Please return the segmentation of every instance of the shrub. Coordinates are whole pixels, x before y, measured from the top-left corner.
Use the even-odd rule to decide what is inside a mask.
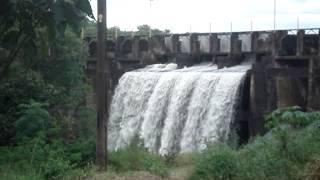
[[[21,115],[19,119],[17,120],[16,125],[17,136],[18,138],[27,137],[36,137],[37,133],[43,131],[48,128],[48,127],[50,116],[48,112],[44,107],[48,105],[45,104],[36,102],[33,100],[29,100],[31,101],[27,104],[21,104],[20,107],[20,113]]]
[[[226,145],[216,144],[211,147],[201,154],[196,163],[195,169],[190,179],[224,179],[245,180],[268,179],[295,180],[315,178],[320,169],[318,165],[320,153],[320,123],[318,120],[318,113],[307,113],[299,112],[298,114],[294,113],[290,115],[285,115],[286,118],[282,117],[285,112],[278,119],[274,119],[278,125],[266,135],[262,137],[258,137],[253,141],[237,150],[232,149]],[[292,126],[283,126],[282,123],[288,123]]]
[[[292,107],[290,107],[276,110],[265,117],[266,121],[266,127],[269,129],[275,128],[281,124],[289,124],[296,128],[303,127],[305,127],[316,121],[320,121],[320,112],[303,112],[300,107],[296,106]]]
[[[39,74],[30,72],[7,80],[0,83],[0,105],[1,103],[0,112],[0,127],[1,131],[0,136],[0,145],[14,144],[14,137],[16,132],[15,129],[16,121],[20,118],[22,108],[18,105],[25,104],[30,104],[30,99],[33,99],[38,102],[46,102],[46,97],[50,96],[48,90],[46,87],[44,82]]]
[[[149,152],[145,149],[134,144],[131,144],[131,145],[123,149],[119,149],[118,151],[114,151],[109,153],[109,163],[112,169],[113,169],[118,172],[137,171],[145,170],[157,175],[164,177],[168,175],[168,168],[166,164],[165,165],[165,160],[160,156]]]
[[[290,179],[292,170],[294,167],[286,157],[286,155],[282,152],[281,148],[282,146],[281,142],[277,139],[272,137],[267,139],[263,137],[261,138],[257,138],[253,143],[243,147],[243,148],[238,151],[238,173],[237,179],[241,179],[245,180],[246,179],[250,180],[261,179]]]
[[[194,174],[192,175],[190,179],[195,180],[207,179],[222,180],[227,180],[232,179],[236,176],[237,172],[237,158],[235,153],[232,149],[225,145],[221,144],[216,144],[216,145],[209,147],[200,157],[196,165]]]
[[[80,176],[82,172],[78,172],[80,168],[85,168],[92,163],[94,150],[93,146],[90,142],[82,144],[80,140],[74,144],[67,145],[61,141],[56,140],[48,144],[43,137],[40,136],[33,139],[26,139],[17,146],[11,147],[2,147],[0,150],[1,155],[0,158],[0,178],[11,179],[8,177],[16,177],[13,175],[17,174],[17,179],[25,179],[22,177],[40,177],[38,178],[28,178],[31,179],[64,179],[69,176],[71,180],[76,176]],[[2,174],[2,169],[4,170],[5,174]],[[6,170],[10,168],[10,172]]]
[[[81,138],[79,139],[78,139],[74,142],[70,144],[65,145],[66,150],[67,158],[70,162],[72,164],[76,167],[84,167],[93,162],[94,162],[95,154],[95,150],[96,146],[95,143],[95,139],[91,138],[86,139],[82,138]]]

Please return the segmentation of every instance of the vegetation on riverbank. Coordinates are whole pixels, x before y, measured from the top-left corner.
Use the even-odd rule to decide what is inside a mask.
[[[87,17],[93,17],[89,1],[85,0],[54,1],[40,0],[35,1],[23,0],[19,1],[9,0],[1,3],[0,20],[0,105],[0,179],[58,179],[75,176],[93,163],[95,152],[95,110],[86,105],[86,98],[92,89],[85,76],[84,68],[86,61],[86,49],[83,45],[83,41],[80,37],[80,31],[83,23],[87,21]]]
[[[199,179],[232,180],[280,179],[284,180],[305,179],[312,179],[319,178],[320,168],[320,112],[306,113],[301,111],[296,107],[283,110],[278,110],[267,116],[267,127],[272,128],[265,136],[255,138],[248,144],[237,149],[233,149],[225,144],[217,144],[213,145],[201,154],[200,158],[196,162],[195,169],[190,179],[199,180]]]

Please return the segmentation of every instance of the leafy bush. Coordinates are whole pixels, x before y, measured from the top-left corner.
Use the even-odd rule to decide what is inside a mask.
[[[75,173],[80,168],[85,168],[86,166],[90,166],[94,157],[94,143],[90,141],[79,140],[70,144],[66,144],[60,140],[54,140],[50,143],[47,142],[44,133],[40,133],[36,138],[30,139],[26,139],[17,146],[11,147],[2,147],[0,150],[1,155],[0,160],[0,169],[12,169],[5,174],[0,174],[0,180],[4,176],[13,177],[12,173],[15,174],[21,174],[21,176],[31,176],[42,177],[39,179],[62,179],[71,175],[78,176],[80,173]]]
[[[65,145],[66,150],[67,158],[70,162],[72,164],[76,167],[80,167],[82,168],[93,162],[94,162],[95,156],[95,150],[96,146],[95,143],[95,139],[91,138],[83,139],[85,138],[82,138],[78,139],[74,142],[70,144]]]
[[[197,163],[196,162],[195,172],[197,172],[193,174],[190,179],[198,180],[207,179],[227,180],[232,179],[236,176],[237,172],[237,158],[235,152],[231,150],[228,146],[220,144],[216,145],[208,148],[200,157]]]
[[[316,177],[319,167],[317,164],[320,153],[320,121],[318,121],[318,112],[308,113],[294,111],[278,113],[280,111],[273,113],[274,122],[279,125],[271,130],[268,134],[263,137],[259,137],[250,143],[237,150],[231,148],[225,145],[214,145],[201,154],[197,162],[193,173],[190,179],[226,179],[243,180],[272,179],[291,180],[310,179]],[[289,123],[293,128],[283,126],[281,123]]]
[[[90,87],[86,81],[84,67],[87,59],[82,39],[80,37],[80,27],[86,15],[92,16],[90,4],[88,0],[54,1],[5,1],[3,5],[7,11],[3,12],[0,19],[2,26],[0,27],[2,34],[0,38],[0,57],[1,61],[0,68],[0,105],[0,179],[62,179],[74,177],[83,172],[81,170],[92,163],[95,154],[94,133],[93,111],[86,107],[86,98]],[[17,26],[22,26],[21,31],[17,31]],[[52,8],[48,14],[48,6]]]
[[[320,112],[303,112],[300,107],[296,106],[292,107],[291,107],[280,109],[278,109],[266,116],[266,128],[271,129],[285,123],[285,124],[289,124],[296,128],[300,127],[304,127],[310,124],[315,121],[320,121]]]
[[[22,104],[30,104],[30,100],[32,99],[37,102],[46,102],[46,97],[50,96],[50,89],[46,87],[46,86],[40,75],[37,73],[30,73],[32,72],[21,75],[17,75],[17,76],[6,81],[2,81],[0,84],[0,102],[1,106],[0,111],[0,145],[4,145],[7,144],[12,143],[12,139],[14,139],[15,133],[15,125],[17,121],[21,115],[21,107],[18,107]]]
[[[287,155],[281,151],[281,146],[277,140],[273,139],[258,138],[255,142],[244,147],[238,151],[238,174],[236,179],[246,179],[250,180],[261,179],[292,179],[291,174],[294,170],[295,167],[289,159],[288,161]]]
[[[18,119],[16,123],[17,137],[35,137],[39,132],[43,131],[48,128],[48,127],[50,116],[48,112],[45,108],[46,104],[35,102],[34,100],[30,100],[29,104],[24,104],[20,105],[20,111],[21,115],[19,119]]]
[[[16,123],[17,136],[18,138],[17,145],[13,146],[2,147],[0,151],[1,155],[0,162],[0,169],[11,169],[8,173],[0,175],[6,177],[5,179],[15,178],[14,174],[22,174],[16,177],[21,179],[33,177],[29,179],[62,179],[71,175],[76,176],[80,173],[73,173],[79,170],[76,168],[83,168],[91,164],[95,156],[95,144],[93,138],[78,138],[72,141],[66,141],[60,136],[61,132],[60,128],[49,122],[53,119],[45,108],[46,104],[36,102],[32,100],[29,104],[24,104],[20,106],[20,117]]]
[[[109,157],[109,163],[112,169],[113,169],[118,172],[135,171],[139,171],[143,170],[148,171],[154,174],[164,177],[168,175],[168,168],[166,164],[165,165],[165,160],[160,156],[149,152],[145,149],[138,146],[139,145],[132,144],[131,145],[124,149],[119,149],[118,151],[110,152]]]

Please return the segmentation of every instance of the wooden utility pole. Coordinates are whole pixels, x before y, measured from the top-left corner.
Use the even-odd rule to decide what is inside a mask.
[[[97,48],[98,56],[96,70],[96,79],[97,107],[97,128],[96,151],[96,162],[100,170],[106,170],[107,168],[106,164],[107,158],[107,128],[108,114],[107,101],[108,95],[107,91],[109,90],[110,86],[110,67],[109,63],[106,58],[106,45],[105,40],[106,42],[106,0],[98,0],[97,7],[98,11],[97,34]]]

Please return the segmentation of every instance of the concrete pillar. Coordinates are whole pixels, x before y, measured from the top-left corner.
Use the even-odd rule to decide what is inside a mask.
[[[193,54],[198,54],[200,50],[199,48],[198,35],[194,34],[190,34],[190,53]]]
[[[139,40],[140,38],[136,36],[132,38],[132,55],[134,59],[138,59],[139,57]]]
[[[299,56],[303,55],[304,45],[304,39],[305,31],[303,30],[298,30],[297,35],[297,51],[296,55]]]
[[[277,31],[273,32],[272,41],[273,42],[272,53],[273,56],[278,56],[280,51],[281,51],[282,43],[282,39],[287,35],[287,31],[281,30],[279,31]]]
[[[314,57],[309,60],[308,82],[308,101],[307,106],[308,110],[317,111],[319,111],[320,109],[320,57],[318,56],[316,57]]]
[[[219,52],[219,45],[220,43],[218,37],[216,33],[212,34],[211,33],[209,37],[210,39],[210,52],[211,54],[215,54],[215,53]]]
[[[121,43],[123,39],[123,36],[119,36],[121,37],[117,37],[116,42],[115,40],[116,46],[115,44],[116,48],[115,55],[117,57],[119,57],[119,56],[121,52]]]
[[[277,77],[276,80],[277,98],[277,107],[279,108],[283,108],[297,105],[297,101],[293,95],[295,93],[292,91],[295,91],[292,86],[291,79],[288,77]]]
[[[179,35],[175,34],[173,34],[171,38],[172,44],[172,53],[174,54],[178,53],[179,43]]]
[[[308,90],[307,105],[307,109],[312,110],[312,106],[311,104],[313,96],[313,75],[314,59],[312,58],[309,59],[308,75]]]
[[[193,44],[192,37],[195,35],[191,33],[189,35],[189,53],[192,54],[193,52]]]
[[[154,50],[159,48],[157,47],[161,45],[159,44],[160,40],[160,37],[155,35],[156,36],[149,37],[148,40],[148,46],[149,44],[148,48],[148,52],[150,53],[154,51]]]
[[[251,35],[251,52],[257,53],[259,49],[258,45],[259,37],[259,33],[257,32],[252,32]]]
[[[237,54],[241,53],[241,41],[239,41],[238,37],[238,33],[232,33],[230,37],[230,53],[233,54]]]
[[[264,133],[264,121],[263,114],[265,113],[267,106],[266,108],[267,100],[268,96],[267,95],[265,67],[261,60],[257,60],[258,63],[256,63],[253,65],[251,78],[250,83],[250,111],[251,117],[249,123],[249,124],[250,135],[253,136]],[[262,57],[256,57],[260,59]]]

